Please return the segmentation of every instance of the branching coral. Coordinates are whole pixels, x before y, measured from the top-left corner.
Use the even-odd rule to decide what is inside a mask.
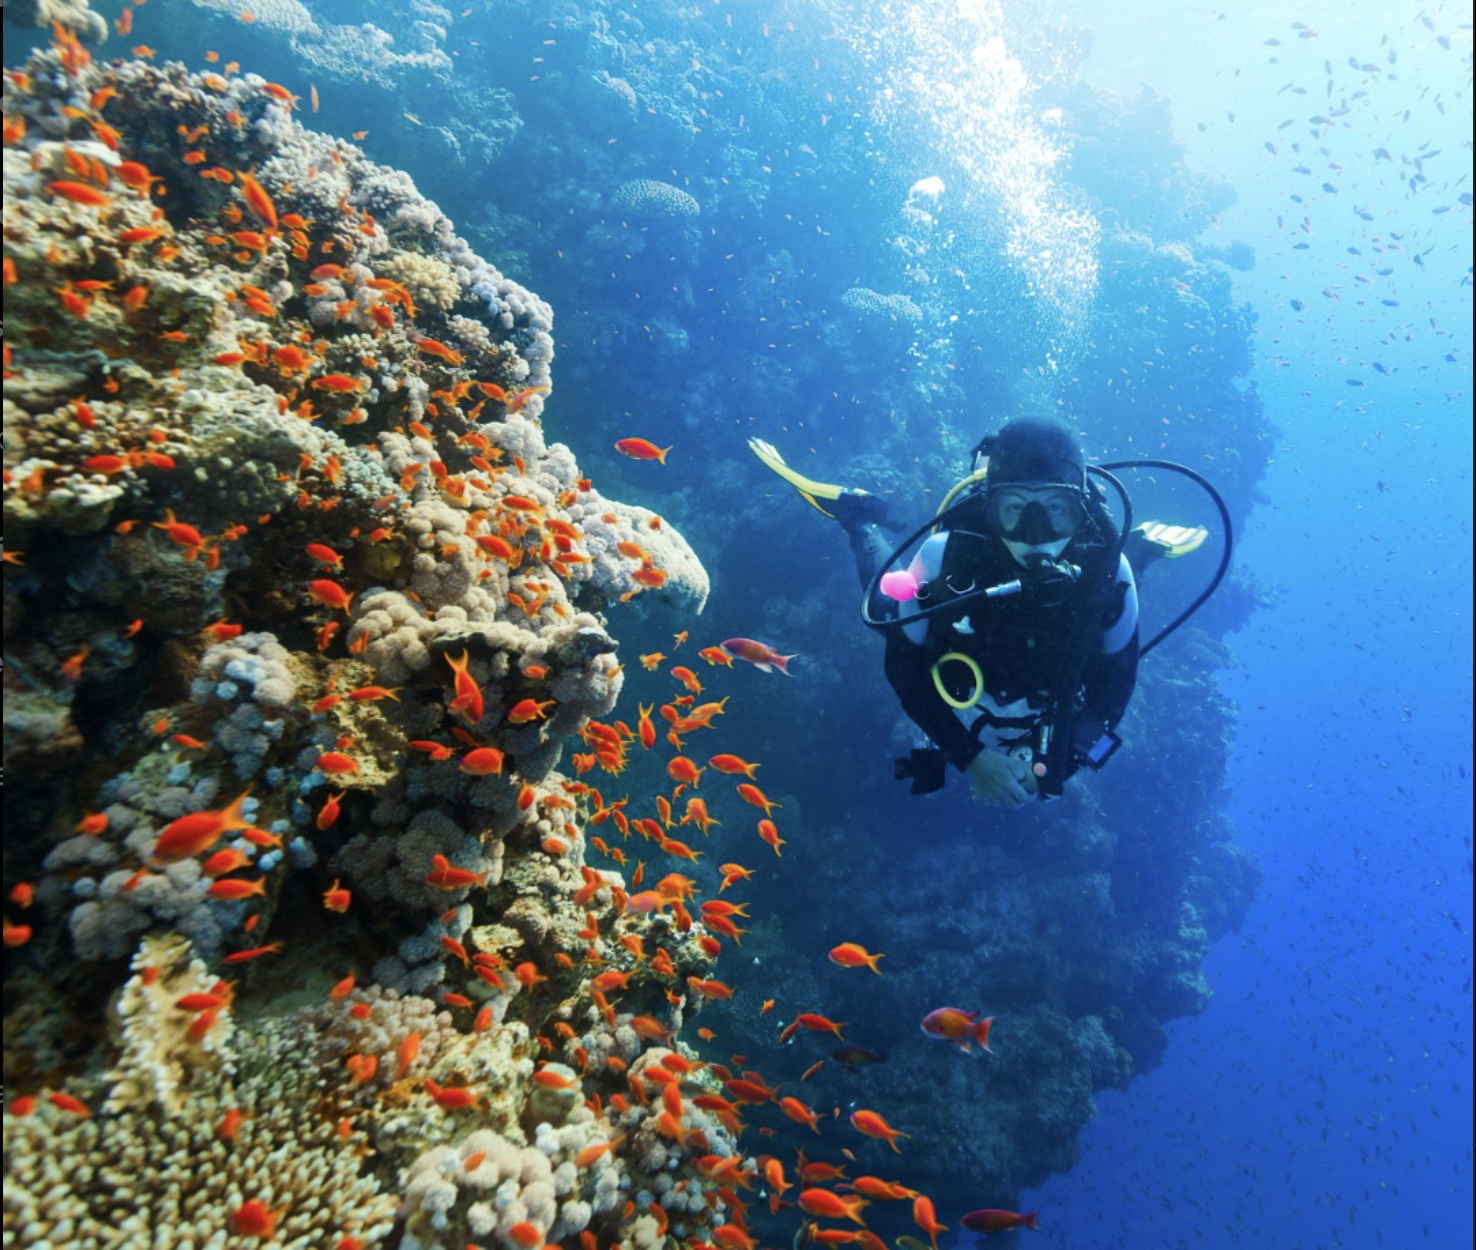
[[[247,1201],[259,1201],[274,1214],[277,1244],[306,1247],[337,1244],[343,1236],[375,1240],[388,1234],[397,1204],[373,1177],[361,1174],[362,1133],[340,1125],[300,1025],[269,1020],[232,1033],[225,1008],[197,1044],[181,1035],[200,1014],[175,1007],[188,994],[206,994],[210,982],[184,942],[147,939],[135,960],[136,972],[120,1003],[123,1053],[107,1103],[93,1115],[64,1095],[37,1099],[34,1109],[6,1100],[4,1223],[6,1242],[92,1247],[218,1242],[234,1229],[234,1216]],[[222,1058],[234,1050],[236,1076]]]
[[[216,978],[210,976],[203,962],[193,956],[188,941],[176,935],[160,937],[146,936],[133,960],[134,975],[123,987],[116,1009],[121,1027],[122,1056],[108,1078],[113,1082],[104,1110],[109,1113],[157,1105],[172,1116],[181,1112],[190,1093],[189,1082],[196,1073],[217,1069],[228,1074],[235,1068],[231,1039],[234,1024],[229,1011],[217,1011],[207,1018],[181,1010],[176,1003],[192,994],[211,997],[220,993]]]

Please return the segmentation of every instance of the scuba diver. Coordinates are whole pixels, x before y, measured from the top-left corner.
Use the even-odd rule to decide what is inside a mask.
[[[1180,471],[1211,492],[1225,522],[1225,548],[1219,571],[1203,595],[1147,645],[1140,647],[1136,577],[1152,560],[1188,555],[1204,542],[1207,530],[1150,523],[1131,529],[1131,500],[1108,466],[1089,467],[1068,426],[1053,417],[1021,416],[974,448],[974,471],[949,493],[937,515],[890,550],[881,529],[903,529],[887,520],[885,501],[865,491],[815,482],[790,469],[770,444],[750,439],[755,454],[847,532],[865,593],[862,621],[886,634],[885,673],[908,716],[934,744],[897,761],[896,776],[912,780],[912,793],[929,793],[943,786],[948,762],[966,774],[977,798],[1011,808],[1059,795],[1065,780],[1081,767],[1100,769],[1122,743],[1114,731],[1132,699],[1139,660],[1208,599],[1229,565],[1229,517],[1217,493],[1196,473],[1165,461],[1128,462]],[[1092,475],[1108,480],[1119,494],[1125,521],[1119,530]]]

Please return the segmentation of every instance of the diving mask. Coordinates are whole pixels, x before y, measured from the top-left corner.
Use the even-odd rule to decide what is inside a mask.
[[[1016,560],[1023,564],[1031,556],[1043,555],[1054,559],[1060,557],[1079,530],[1085,518],[1085,510],[1078,490],[1055,483],[1011,483],[991,489],[986,500],[986,520],[992,531],[1001,538]]]

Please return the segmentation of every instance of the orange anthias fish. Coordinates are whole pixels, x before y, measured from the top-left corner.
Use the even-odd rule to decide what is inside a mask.
[[[928,1234],[933,1250],[937,1250],[937,1234],[942,1231],[947,1231],[947,1227],[938,1223],[932,1201],[924,1195],[918,1195],[913,1201],[912,1213],[914,1221],[921,1230]]]
[[[267,192],[250,172],[243,172],[240,177],[240,185],[242,193],[251,212],[269,231],[276,231],[278,224],[278,216],[273,202]]]
[[[458,659],[446,654],[445,658],[455,674],[454,698],[448,709],[454,713],[458,714],[474,725],[482,719],[484,712],[484,700],[481,688],[468,671],[469,659],[467,650],[463,650]]]
[[[496,748],[488,747],[479,747],[470,751],[463,757],[458,766],[461,771],[473,776],[497,775],[502,772],[505,754]]]
[[[980,1021],[978,1011],[968,1012],[954,1007],[943,1007],[930,1012],[921,1023],[922,1030],[929,1035],[954,1042],[966,1052],[972,1053],[971,1043],[977,1041],[983,1051],[990,1051],[988,1040],[994,1017],[988,1017]]]
[[[697,768],[693,761],[686,757],[678,755],[671,759],[666,766],[667,773],[673,780],[696,787],[700,782],[700,775],[707,770]]]
[[[695,673],[684,666],[674,666],[670,674],[694,695],[703,693],[703,688]]]
[[[556,700],[537,701],[530,697],[519,702],[508,711],[508,720],[510,724],[517,725],[525,724],[534,720],[546,718],[548,708],[555,706]]]
[[[752,779],[756,770],[760,765],[756,763],[750,763],[733,754],[720,754],[710,758],[709,764],[719,772],[730,775],[736,775],[741,774],[748,778]]]
[[[619,440],[614,445],[615,449],[629,458],[646,461],[655,460],[665,465],[665,457],[672,447],[660,448],[648,440],[633,437]]]
[[[788,843],[780,837],[775,823],[768,819],[758,821],[757,828],[761,839],[771,846],[777,856],[782,857],[781,847]]]
[[[285,1211],[285,1207],[274,1210],[269,1210],[263,1202],[254,1199],[245,1202],[230,1215],[229,1222],[232,1231],[239,1235],[269,1240],[275,1237],[277,1221]]]
[[[345,590],[335,582],[327,579],[317,579],[310,582],[308,588],[310,596],[323,606],[348,612],[350,608],[354,594]]]
[[[840,1030],[845,1027],[843,1023],[834,1022],[827,1017],[816,1013],[801,1013],[795,1017],[795,1023],[807,1030],[813,1032],[831,1032],[838,1038],[842,1037]]]
[[[437,854],[431,858],[435,869],[426,879],[427,883],[438,889],[455,890],[471,886],[483,886],[487,873],[474,873],[468,870],[452,867],[444,855]]]
[[[850,1123],[861,1133],[878,1140],[885,1140],[895,1153],[901,1153],[895,1139],[911,1136],[890,1126],[880,1114],[866,1109],[859,1109],[850,1116]]]
[[[844,1198],[828,1190],[816,1188],[802,1190],[798,1199],[799,1206],[809,1214],[826,1219],[848,1219],[859,1225],[865,1225],[860,1213],[868,1203],[859,1196]]]
[[[723,650],[738,658],[750,663],[762,671],[768,672],[776,670],[789,676],[788,662],[797,657],[798,653],[783,655],[773,648],[761,642],[745,638],[731,638],[720,643]]]
[[[797,1098],[787,1096],[780,1099],[778,1104],[785,1115],[796,1122],[806,1124],[816,1134],[820,1133],[819,1123],[821,1118],[820,1114],[809,1107]]]
[[[827,954],[830,961],[840,966],[848,968],[868,967],[880,976],[880,970],[876,965],[876,961],[886,956],[882,954],[871,954],[863,947],[857,944],[848,942],[838,945]]]
[[[763,810],[766,817],[770,815],[773,808],[781,805],[769,799],[759,788],[748,783],[742,783],[737,786],[737,793],[744,801]]]
[[[265,879],[246,880],[233,878],[225,878],[214,882],[206,891],[209,898],[225,901],[239,901],[254,895],[265,896]]]
[[[250,787],[225,808],[195,813],[178,818],[165,827],[154,847],[151,859],[160,864],[174,863],[187,859],[208,849],[225,833],[250,827],[252,822],[243,817],[242,809],[251,792]]]

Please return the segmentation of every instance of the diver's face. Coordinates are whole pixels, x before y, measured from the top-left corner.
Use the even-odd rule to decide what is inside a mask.
[[[1018,563],[1024,564],[1030,556],[1042,554],[1058,559],[1078,531],[1082,518],[1082,508],[1077,494],[1071,490],[1048,486],[1007,486],[997,491],[991,503],[990,518],[995,530]]]

